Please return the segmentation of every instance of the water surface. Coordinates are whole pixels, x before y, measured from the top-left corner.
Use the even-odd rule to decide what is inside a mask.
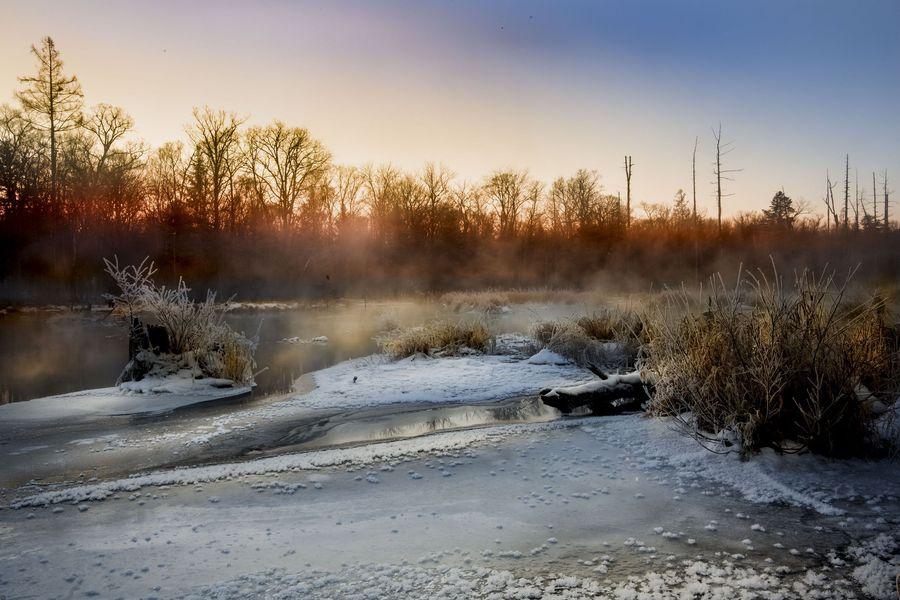
[[[435,302],[398,301],[382,302],[345,301],[315,306],[305,306],[287,310],[242,310],[229,312],[226,319],[231,326],[251,337],[258,335],[256,397],[287,391],[299,376],[349,359],[377,352],[376,336],[395,327],[418,325],[433,319],[486,319],[497,332],[527,331],[533,321],[585,311],[574,305],[519,305],[497,314],[487,314],[476,311],[456,313]],[[15,402],[64,393],[113,385],[127,362],[127,336],[121,323],[104,312],[29,312],[0,315],[0,403]],[[328,343],[303,343],[319,336],[328,337]]]

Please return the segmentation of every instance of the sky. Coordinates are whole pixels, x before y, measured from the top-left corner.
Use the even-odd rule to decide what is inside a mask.
[[[122,106],[136,119],[136,134],[152,145],[183,138],[194,105],[232,110],[255,125],[276,119],[307,128],[331,150],[338,164],[390,163],[414,170],[429,162],[442,163],[466,180],[479,181],[495,168],[524,168],[544,182],[583,168],[597,170],[607,193],[625,192],[624,155],[632,155],[634,202],[669,202],[680,187],[691,193],[691,152],[698,137],[697,203],[711,215],[714,211],[712,128],[722,122],[726,139],[734,143],[725,167],[740,169],[726,188],[725,214],[764,208],[778,189],[821,210],[826,170],[841,179],[845,152],[869,196],[873,170],[900,173],[900,1],[758,0],[476,1],[472,0],[196,2],[0,0],[0,12],[8,23],[0,40],[0,100],[13,103],[18,77],[36,70],[28,47],[47,34],[54,38],[70,73],[78,75],[88,105],[105,102]]]

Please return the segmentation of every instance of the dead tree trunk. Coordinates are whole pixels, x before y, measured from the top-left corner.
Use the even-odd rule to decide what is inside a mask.
[[[718,229],[721,234],[722,222],[721,216],[722,214],[722,186],[721,163],[721,123],[718,132],[715,136],[716,142],[716,160],[715,167],[716,187],[717,209],[717,217]]]
[[[825,201],[828,214],[826,216],[828,221],[828,215],[833,223],[836,231],[839,227],[839,217],[835,204],[833,191],[836,184],[830,181],[830,174],[826,171],[826,194]]]
[[[877,229],[878,224],[878,220],[877,211],[878,198],[876,182],[876,177],[875,172],[872,173],[873,177],[873,223]]]
[[[722,181],[733,181],[731,174],[741,171],[738,169],[723,169],[722,158],[733,150],[733,144],[723,141],[722,132],[722,126],[720,122],[718,129],[713,129],[713,134],[716,145],[716,156],[714,164],[714,173],[716,189],[717,211],[717,218],[719,234],[722,230],[722,198],[728,195],[723,192]]]
[[[643,402],[650,398],[652,387],[641,380],[639,372],[608,376],[595,368],[590,369],[599,376],[598,380],[575,386],[541,390],[540,396],[543,403],[559,410],[564,414],[568,414],[580,408],[587,408],[593,415],[610,415],[630,411],[639,410]]]
[[[845,177],[844,210],[844,229],[849,231],[849,153],[845,157]]]
[[[630,227],[631,217],[631,183],[633,164],[632,157],[626,154],[625,159],[626,185],[626,227]]]
[[[697,221],[697,211],[696,188],[696,156],[699,138],[695,136],[695,142],[692,157],[692,195],[693,203],[692,216],[695,224]]]

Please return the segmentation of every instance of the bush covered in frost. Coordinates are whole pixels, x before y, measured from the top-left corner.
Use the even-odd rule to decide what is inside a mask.
[[[114,312],[123,318],[130,329],[137,322],[144,328],[153,325],[163,327],[168,337],[163,357],[159,352],[142,352],[141,359],[149,363],[148,367],[158,372],[170,363],[174,366],[187,364],[197,368],[204,376],[231,380],[237,383],[249,383],[253,381],[255,343],[230,327],[224,320],[226,305],[216,303],[216,293],[208,291],[203,301],[196,301],[191,298],[189,289],[182,279],[172,288],[156,285],[152,279],[156,271],[152,262],[143,261],[138,265],[120,267],[117,259],[105,260],[106,270],[119,288],[119,293],[108,295],[113,304]]]

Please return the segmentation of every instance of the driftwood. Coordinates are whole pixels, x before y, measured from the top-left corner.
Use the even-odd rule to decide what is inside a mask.
[[[598,376],[598,380],[575,386],[543,389],[540,393],[541,400],[547,405],[555,408],[566,414],[583,407],[588,408],[593,415],[611,415],[640,409],[642,403],[650,398],[650,385],[642,381],[639,372],[608,376],[594,366],[587,367]]]

